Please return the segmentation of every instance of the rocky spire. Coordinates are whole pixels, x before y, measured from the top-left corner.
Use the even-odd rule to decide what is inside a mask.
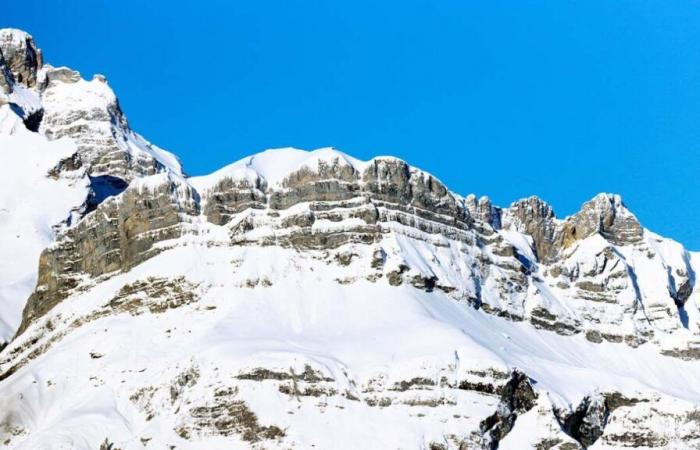
[[[490,225],[495,229],[501,229],[501,209],[492,204],[488,196],[483,196],[478,199],[474,194],[469,194],[464,200],[465,207],[466,207],[472,217]]]
[[[579,212],[567,220],[569,227],[573,227],[573,235],[577,239],[582,239],[595,233],[599,233],[613,244],[622,245],[639,242],[642,238],[643,230],[635,216],[627,209],[619,195],[601,193],[583,205]]]
[[[619,195],[602,193],[583,204],[580,211],[562,221],[557,220],[552,208],[538,197],[534,196],[515,202],[503,212],[503,226],[530,235],[533,239],[536,255],[541,262],[549,263],[556,260],[561,250],[568,247],[574,242],[598,233],[607,240],[616,245],[634,244],[642,240],[643,229],[634,215],[627,209]]]
[[[40,50],[36,46],[31,36],[25,32],[20,30],[8,28],[0,29],[0,51],[7,67],[15,82],[23,84],[28,87],[32,87],[36,85],[38,71],[42,66],[42,55]]]
[[[517,201],[510,205],[504,213],[503,222],[504,228],[511,228],[517,231],[530,235],[533,239],[536,255],[540,261],[546,262],[551,259],[556,255],[555,241],[557,236],[558,226],[555,214],[552,208],[545,202],[535,195],[531,197]]]

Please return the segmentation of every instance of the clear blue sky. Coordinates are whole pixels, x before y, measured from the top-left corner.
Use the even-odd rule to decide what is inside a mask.
[[[227,2],[129,1],[24,1],[4,4],[0,25],[22,28],[33,34],[51,64],[72,66],[88,78],[95,72],[106,74],[134,128],[155,143],[180,155],[188,174],[204,174],[248,154],[270,147],[293,146],[309,149],[331,145],[363,159],[380,154],[396,155],[434,174],[456,192],[490,196],[500,206],[534,193],[552,204],[560,217],[575,212],[581,203],[602,191],[620,193],[645,226],[700,251],[700,4],[696,1],[599,0],[501,1],[231,1]]]

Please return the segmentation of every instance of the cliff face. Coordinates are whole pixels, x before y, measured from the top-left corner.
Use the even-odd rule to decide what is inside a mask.
[[[58,238],[41,257],[38,287],[25,309],[23,330],[32,319],[68,295],[83,280],[128,270],[158,253],[152,250],[157,243],[176,239],[195,226],[204,229],[219,227],[227,230],[229,246],[270,246],[337,253],[337,261],[343,261],[341,246],[365,244],[362,253],[384,255],[381,261],[367,260],[364,279],[387,280],[394,285],[407,283],[428,291],[438,288],[456,300],[468,299],[477,309],[566,335],[581,334],[593,342],[610,341],[635,346],[651,341],[660,346],[657,332],[685,335],[671,348],[662,345],[661,351],[692,358],[698,329],[695,317],[685,317],[685,303],[694,289],[694,272],[689,255],[681,246],[646,233],[618,196],[603,193],[583,205],[581,211],[561,221],[549,206],[535,197],[520,201],[503,210],[454,195],[434,177],[393,158],[379,158],[364,163],[330,148],[308,153],[296,150],[270,151],[244,159],[208,177],[187,179],[166,174],[147,177],[135,182],[120,195],[105,202]],[[457,272],[453,255],[412,265],[402,253],[391,255],[385,243],[398,235],[433,245],[440,240],[445,247],[460,251],[469,264]],[[265,178],[266,164],[271,160],[290,169],[270,181]],[[358,278],[357,265],[347,265],[343,279]]]
[[[0,30],[1,70],[0,143],[13,152],[0,152],[3,175],[21,187],[0,197],[0,231],[19,240],[4,240],[0,254],[0,323],[8,344],[0,354],[0,441],[10,448],[32,448],[59,441],[72,448],[313,448],[554,448],[561,449],[633,447],[688,448],[699,446],[700,315],[696,274],[700,256],[643,228],[618,195],[602,194],[583,204],[579,213],[560,219],[543,200],[533,196],[501,209],[486,198],[457,196],[433,176],[398,159],[384,156],[363,162],[332,148],[315,150],[277,149],[252,155],[204,177],[185,177],[176,158],[133,132],[103,76],[86,81],[77,72],[44,64],[31,36],[16,30]],[[39,215],[40,205],[19,198],[40,198],[53,207]],[[38,238],[23,235],[28,223],[43,230]]]
[[[22,84],[28,87],[35,87],[37,82],[37,74],[43,64],[41,51],[36,46],[31,36],[21,30],[11,29],[0,29],[0,53],[2,56],[3,65],[7,68],[10,74],[10,81]]]

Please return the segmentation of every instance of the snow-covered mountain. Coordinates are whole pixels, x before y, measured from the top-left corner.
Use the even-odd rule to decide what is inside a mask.
[[[485,198],[456,195],[433,176],[391,156],[362,161],[331,148],[314,150],[278,149],[255,154],[201,178],[184,176],[177,158],[133,132],[103,76],[86,81],[74,70],[48,66],[29,34],[5,28],[0,33],[0,236],[0,336],[8,343],[0,353],[0,441],[6,448],[153,449],[275,448],[402,449],[523,449],[700,448],[700,299],[696,279],[700,256],[644,228],[616,195],[602,193],[583,205],[579,212],[561,220],[544,201],[532,196],[501,209]]]

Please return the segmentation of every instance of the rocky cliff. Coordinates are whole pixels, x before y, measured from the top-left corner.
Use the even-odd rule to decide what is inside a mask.
[[[5,233],[21,233],[26,223],[41,224],[41,238],[8,242],[0,255],[0,309],[7,345],[0,353],[0,440],[9,448],[38,448],[55,444],[70,448],[516,448],[561,449],[641,447],[654,448],[695,448],[699,446],[700,302],[695,276],[700,256],[644,228],[616,194],[599,194],[570,217],[558,218],[551,206],[534,196],[500,208],[484,198],[458,196],[432,175],[396,158],[380,157],[364,162],[331,148],[309,151],[281,149],[254,154],[204,177],[185,177],[176,158],[132,132],[115,96],[102,75],[86,81],[75,71],[45,64],[31,36],[17,30],[1,30],[0,142],[29,154],[41,150],[41,165],[27,159],[32,182],[23,195],[56,193],[52,214],[37,215],[35,206],[22,208],[6,195],[0,225]],[[29,156],[0,149],[3,165],[17,166]],[[9,253],[24,250],[25,257],[18,265]]]

